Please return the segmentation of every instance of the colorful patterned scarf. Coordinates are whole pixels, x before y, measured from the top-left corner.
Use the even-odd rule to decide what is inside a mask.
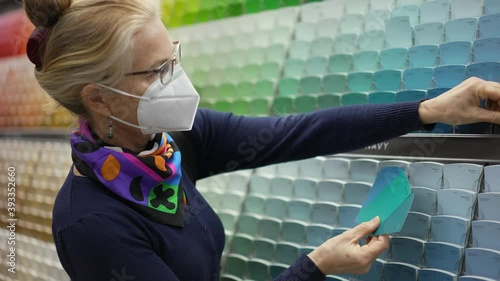
[[[183,189],[181,185],[181,154],[173,139],[166,133],[156,134],[152,136],[145,151],[137,154],[125,149],[109,145],[99,140],[91,131],[88,123],[80,121],[80,129],[72,132],[70,136],[73,163],[80,173],[98,182],[122,198],[134,208],[150,219],[161,223],[184,227],[183,204],[187,204]]]

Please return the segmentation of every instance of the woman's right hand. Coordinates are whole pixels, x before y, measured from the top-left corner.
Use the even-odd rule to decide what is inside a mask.
[[[332,274],[342,274],[346,273],[361,274],[367,273],[370,269],[371,265],[378,257],[382,253],[389,247],[389,239],[388,235],[375,236],[368,238],[364,246],[359,246],[358,241],[367,235],[374,232],[380,223],[380,218],[376,217],[370,221],[362,223],[355,227],[339,235],[328,240],[309,254],[309,257],[325,275]]]
[[[481,122],[491,123],[500,125],[500,83],[490,81],[486,81],[475,77],[471,77],[439,96],[435,98],[422,102],[419,108],[419,115],[423,124],[442,123],[452,125],[460,125]],[[486,109],[481,107],[481,100],[487,100],[487,105]]]

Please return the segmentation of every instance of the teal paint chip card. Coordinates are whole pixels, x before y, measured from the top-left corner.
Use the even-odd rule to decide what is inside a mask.
[[[414,196],[411,192],[410,184],[403,168],[397,167],[383,167],[379,172],[376,179],[355,220],[357,224],[368,221],[379,215],[381,221],[380,225],[373,234],[376,235],[396,233],[400,231],[405,221],[413,201]]]

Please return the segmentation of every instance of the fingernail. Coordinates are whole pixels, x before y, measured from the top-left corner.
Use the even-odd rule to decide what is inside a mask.
[[[370,222],[371,223],[376,223],[376,222],[379,217],[380,216],[377,216],[373,218]]]

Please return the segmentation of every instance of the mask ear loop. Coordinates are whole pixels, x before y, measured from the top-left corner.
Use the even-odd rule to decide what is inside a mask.
[[[133,127],[137,129],[145,130],[149,128],[137,125],[131,123],[121,119],[112,115],[110,115],[109,118],[116,121],[129,126]]]
[[[150,100],[150,98],[148,97],[139,96],[133,95],[123,91],[98,83],[96,84],[111,91],[122,95],[142,100]],[[129,126],[137,129],[144,130],[148,129],[149,128],[137,125],[136,125],[121,119],[110,114],[109,118],[116,121]],[[109,133],[108,136],[109,138]]]
[[[138,99],[145,100],[149,100],[149,98],[147,97],[139,96],[135,95],[122,91],[121,90],[106,86],[99,83],[96,84],[111,91],[122,95]]]

